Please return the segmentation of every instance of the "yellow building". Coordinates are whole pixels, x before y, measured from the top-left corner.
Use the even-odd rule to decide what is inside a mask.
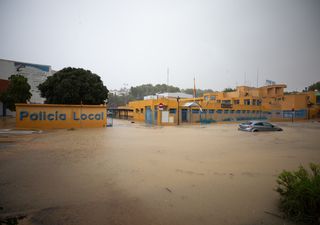
[[[150,124],[167,125],[173,125],[183,123],[195,123],[199,122],[208,123],[218,121],[235,121],[261,119],[280,120],[300,120],[313,119],[319,117],[320,101],[319,93],[313,92],[305,92],[294,94],[285,94],[284,90],[287,86],[283,84],[274,84],[257,88],[245,86],[239,86],[235,91],[229,92],[217,92],[205,93],[202,97],[194,98],[175,98],[165,97],[129,102],[128,106],[132,111],[132,119],[138,121],[143,121]]]
[[[64,128],[101,127],[105,127],[107,123],[106,106],[100,105],[70,105],[48,104],[16,104],[16,124],[17,128],[37,128],[41,129],[60,128]]]

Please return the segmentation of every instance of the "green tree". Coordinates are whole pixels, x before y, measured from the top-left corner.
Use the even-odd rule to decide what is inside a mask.
[[[132,87],[131,86],[129,95],[134,99],[139,100],[143,99],[144,96],[151,95],[155,95],[156,93],[173,92],[180,92],[180,88],[176,87],[169,85],[169,86],[165,84],[158,84],[154,86],[151,84],[145,84],[134,87]]]
[[[128,101],[133,100],[132,97],[124,95],[117,95],[110,93],[109,92],[108,102],[108,106],[111,107],[125,106],[128,102]]]
[[[38,86],[42,97],[46,98],[46,103],[53,104],[103,104],[108,97],[108,91],[107,87],[103,85],[101,78],[96,74],[92,73],[91,71],[80,68],[73,68],[69,67],[61,70],[56,73],[52,76],[48,77],[46,81]]]
[[[196,89],[196,97],[200,97],[203,96],[204,93],[214,92],[213,91],[212,89]],[[186,88],[188,89],[182,89],[181,91],[184,93],[193,95],[194,93],[194,89],[190,88]]]
[[[320,91],[320,81],[317,82],[313,84],[308,87],[308,91],[313,91],[317,90]]]
[[[225,92],[231,92],[236,91],[236,89],[228,88],[226,88],[222,91]]]
[[[11,75],[9,78],[9,85],[7,90],[0,95],[0,100],[4,103],[6,107],[12,111],[15,111],[15,103],[25,103],[30,99],[32,95],[30,91],[31,87],[28,83],[28,79],[21,75]]]

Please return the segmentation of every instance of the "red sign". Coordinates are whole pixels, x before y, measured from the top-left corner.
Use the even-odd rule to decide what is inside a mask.
[[[160,103],[159,106],[159,110],[163,110],[164,106],[163,103]]]

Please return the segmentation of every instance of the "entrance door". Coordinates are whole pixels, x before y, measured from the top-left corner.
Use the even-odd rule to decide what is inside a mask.
[[[183,109],[181,110],[182,114],[182,119],[181,117],[182,121],[183,122],[188,122],[187,116],[188,112],[188,110],[187,109]]]
[[[149,124],[152,124],[152,114],[151,107],[149,107],[147,106],[145,110],[145,122]]]

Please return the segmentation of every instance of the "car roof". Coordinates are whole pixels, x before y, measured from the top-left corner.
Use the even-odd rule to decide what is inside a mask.
[[[268,121],[261,121],[255,120],[257,121],[250,121],[248,122],[255,123],[266,122]]]

